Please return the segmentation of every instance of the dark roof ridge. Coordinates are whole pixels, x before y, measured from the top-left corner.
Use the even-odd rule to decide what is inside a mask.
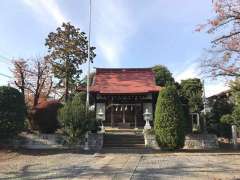
[[[96,72],[115,72],[124,71],[122,72],[127,71],[134,71],[132,72],[137,71],[152,71],[152,68],[96,68]]]

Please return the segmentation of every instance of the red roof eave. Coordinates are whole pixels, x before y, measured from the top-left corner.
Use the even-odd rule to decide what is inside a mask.
[[[93,87],[90,89],[90,92],[94,93],[107,94],[138,94],[153,93],[158,93],[160,91],[161,87],[158,86],[154,89],[146,90],[138,91],[140,90],[132,91],[106,91],[106,90],[104,91],[98,90]]]
[[[158,92],[161,88],[155,84],[155,77],[153,71],[149,68],[141,68],[119,69],[102,69],[97,67],[93,85],[90,88],[90,92],[92,92],[104,94],[141,94]]]

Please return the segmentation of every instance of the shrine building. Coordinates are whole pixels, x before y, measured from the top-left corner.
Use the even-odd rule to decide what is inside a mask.
[[[114,127],[119,128],[142,128],[145,124],[144,113],[149,113],[152,121],[157,97],[160,87],[156,85],[155,81],[155,77],[153,72],[151,68],[96,68],[96,74],[93,80],[93,82],[90,88],[91,97],[94,99],[95,109],[97,119],[102,119],[104,126]]]

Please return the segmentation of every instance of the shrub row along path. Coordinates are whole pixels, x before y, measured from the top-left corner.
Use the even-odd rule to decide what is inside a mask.
[[[73,180],[78,179],[95,179],[99,180],[118,179],[148,179],[182,179],[186,180],[199,179],[203,180],[206,179],[218,180],[229,179],[240,179],[240,153],[157,153],[151,154],[129,153],[108,153],[96,155],[90,154],[85,154],[70,152],[53,152],[41,153],[37,152],[33,153],[28,151],[17,153],[2,151],[0,153],[0,180],[12,180],[19,179],[23,180],[32,179],[55,179],[59,180],[64,179],[69,179]]]

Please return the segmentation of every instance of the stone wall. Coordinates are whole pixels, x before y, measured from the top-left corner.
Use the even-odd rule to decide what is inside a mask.
[[[153,149],[158,150],[160,149],[158,144],[156,140],[154,132],[150,130],[145,130],[143,131],[144,135],[145,147],[148,148],[149,148]]]
[[[36,149],[85,149],[85,139],[80,139],[78,143],[70,146],[67,144],[66,137],[60,134],[39,134],[21,133],[18,138],[5,141],[4,144],[10,146],[17,148]],[[103,134],[101,133],[89,133],[88,136],[88,149],[92,151],[98,151],[102,149],[103,143]]]
[[[65,137],[59,134],[35,134],[21,133],[20,136],[19,140],[17,140],[14,144],[17,146],[24,148],[31,149],[49,149],[62,148],[60,149],[67,148],[65,146],[66,142]],[[17,142],[18,141],[18,144]]]
[[[211,149],[218,149],[219,147],[219,145],[218,140],[216,135],[212,134],[189,134],[185,136],[185,144],[183,149],[202,149],[206,150]]]
[[[94,151],[98,151],[102,149],[103,145],[103,133],[89,133],[88,140],[88,145],[90,150]]]

